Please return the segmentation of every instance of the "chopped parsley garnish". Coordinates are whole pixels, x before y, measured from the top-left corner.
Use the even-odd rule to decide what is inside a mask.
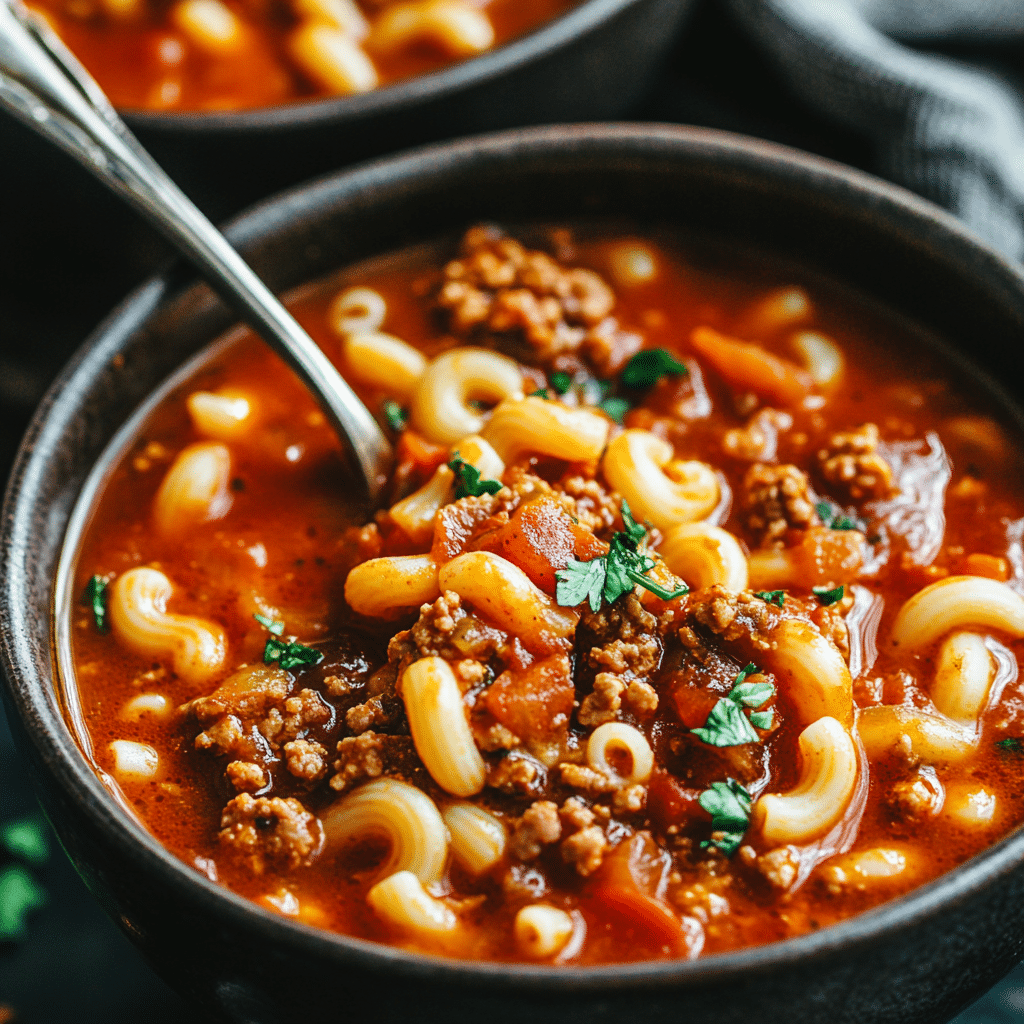
[[[624,387],[635,390],[650,388],[666,375],[688,376],[689,372],[687,368],[670,354],[667,350],[660,348],[642,350],[635,354],[627,363],[621,374],[620,381]]]
[[[50,851],[45,829],[41,822],[31,818],[27,818],[8,823],[0,831],[0,842],[9,853],[31,864],[42,864],[48,859]]]
[[[623,500],[620,510],[626,530],[617,532],[612,537],[608,554],[585,562],[572,559],[565,568],[556,572],[556,601],[562,606],[575,607],[587,600],[593,612],[599,611],[603,600],[610,604],[639,584],[663,600],[671,600],[688,592],[685,585],[671,592],[647,577],[647,573],[657,564],[643,549],[647,530],[634,520],[627,502]]]
[[[83,596],[83,601],[91,607],[97,631],[102,634],[108,632],[107,613],[107,600],[108,582],[103,576],[93,575],[86,586]]]
[[[264,664],[271,664],[276,661],[281,669],[290,670],[309,665],[315,665],[320,663],[324,657],[323,653],[297,642],[288,643],[274,638],[268,638],[264,652]]]
[[[743,713],[744,708],[760,708],[775,694],[775,687],[768,682],[750,683],[746,682],[747,677],[761,670],[751,662],[736,676],[732,690],[715,704],[704,726],[690,731],[707,744],[718,747],[733,746],[760,741],[752,725],[765,730],[771,727],[774,718],[772,710],[751,714],[749,719]]]
[[[495,494],[502,489],[503,485],[500,481],[489,479],[482,479],[479,470],[471,464],[464,461],[456,451],[448,464],[455,476],[455,495],[457,499],[469,496],[478,497],[484,494]]]
[[[284,630],[284,622],[272,619],[268,616],[257,613],[252,617],[265,628],[276,636],[282,635]]]
[[[826,501],[820,501],[815,506],[815,510],[825,526],[831,529],[840,531],[859,530],[864,531],[867,525],[855,517],[851,517],[836,505]]]
[[[396,402],[392,400],[386,400],[382,407],[384,416],[390,428],[398,433],[403,430],[406,424],[408,417],[408,412]]]
[[[812,591],[821,605],[828,606],[841,600],[844,595],[844,585],[839,585],[830,589],[826,587],[812,587]]]
[[[600,402],[599,407],[604,412],[615,422],[621,425],[625,414],[631,407],[630,402],[623,398],[614,396],[605,398]]]
[[[723,782],[714,782],[709,789],[701,793],[698,799],[701,806],[712,818],[712,838],[701,843],[702,848],[715,847],[726,857],[732,856],[741,844],[749,824],[752,801],[750,793],[736,780],[730,778]]]
[[[566,394],[570,388],[573,380],[570,374],[560,371],[555,371],[549,375],[549,382],[551,387],[557,394],[562,395]]]
[[[996,742],[995,746],[1006,752],[1017,754],[1024,753],[1024,740],[1016,737],[1008,737]]]
[[[541,398],[545,400],[550,400],[547,388],[539,388],[533,392],[529,393],[528,397],[537,397]]]
[[[781,590],[775,590],[773,591],[761,591],[755,592],[755,596],[767,603],[774,605],[780,608],[784,607],[785,599],[785,591]]]
[[[9,865],[0,874],[0,941],[17,941],[25,938],[27,931],[27,917],[31,911],[44,905],[47,901],[47,894],[26,869],[18,865]]]

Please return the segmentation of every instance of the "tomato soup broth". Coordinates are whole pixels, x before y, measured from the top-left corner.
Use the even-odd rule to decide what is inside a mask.
[[[115,0],[37,0],[31,5],[43,14],[117,107],[158,111],[226,111],[261,108],[327,96],[357,94],[436,70],[497,47],[555,18],[573,6],[575,0],[391,0],[293,0],[262,4],[225,0]]]
[[[983,392],[908,325],[818,277],[667,237],[598,230],[530,229],[523,245],[493,228],[474,228],[462,240],[365,265],[296,295],[290,308],[391,432],[398,456],[384,510],[366,515],[324,416],[275,355],[246,333],[160,402],[104,486],[80,550],[72,639],[78,695],[96,761],[155,837],[190,866],[272,911],[333,931],[455,957],[586,964],[701,955],[792,937],[842,920],[929,881],[993,843],[1024,820],[1022,486],[1016,430]]]

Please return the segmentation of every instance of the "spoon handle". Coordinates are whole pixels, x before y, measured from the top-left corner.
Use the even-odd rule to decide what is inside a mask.
[[[393,458],[390,445],[372,416],[320,349],[219,232],[153,160],[121,120],[99,87],[41,18],[6,0],[0,0],[0,106],[66,151],[113,190],[131,202],[182,252],[250,325],[289,363],[320,403],[322,409],[358,462],[372,500],[380,495]]]

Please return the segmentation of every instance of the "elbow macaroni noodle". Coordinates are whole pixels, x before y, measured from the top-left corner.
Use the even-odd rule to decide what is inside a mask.
[[[851,736],[839,722],[829,717],[823,717],[806,727],[800,735],[801,773],[798,785],[788,793],[763,795],[755,806],[753,821],[767,842],[776,845],[807,842],[824,834],[842,817],[854,793],[859,773],[857,749]]]
[[[745,591],[748,581],[747,559],[737,539],[725,530],[707,523],[684,523],[670,529],[657,550],[670,570],[695,590],[718,584],[733,592]]]
[[[486,780],[486,767],[473,739],[458,683],[448,662],[438,657],[427,657],[415,662],[405,670],[400,685],[410,729],[419,757],[436,783],[447,792],[460,797],[472,796],[481,791]]]
[[[366,617],[386,617],[398,611],[435,600],[440,594],[437,565],[429,554],[381,557],[362,563],[351,570],[345,582],[345,599],[352,609]]]
[[[511,462],[527,452],[575,462],[586,462],[598,459],[603,451],[609,428],[606,419],[586,409],[570,409],[558,403],[531,396],[524,399],[504,401],[496,407],[482,434],[505,462]]]
[[[326,843],[335,848],[369,837],[385,838],[390,845],[389,856],[378,873],[384,878],[407,871],[424,884],[436,883],[442,878],[448,855],[447,829],[434,802],[420,789],[396,779],[386,778],[370,781],[332,805],[321,817]]]
[[[173,594],[173,585],[163,573],[153,568],[142,567],[130,570],[117,578],[111,586],[109,609],[111,625],[118,639],[136,653],[151,657],[169,659],[176,674],[188,683],[201,683],[209,680],[224,668],[227,655],[227,642],[223,630],[213,623],[200,618],[167,612],[167,604]]]
[[[157,530],[166,535],[179,533],[199,524],[224,518],[232,504],[230,488],[232,462],[230,450],[220,442],[201,442],[187,447],[180,452],[168,471],[154,499],[153,514]]]
[[[672,461],[674,452],[670,444],[648,431],[630,428],[611,441],[603,458],[603,471],[611,486],[626,498],[637,521],[648,521],[661,530],[668,530],[682,523],[690,523],[705,518],[715,509],[719,499],[719,484],[713,468],[699,461]]]
[[[523,382],[518,364],[509,358],[485,349],[457,348],[436,357],[427,367],[421,376],[412,397],[410,420],[414,428],[436,444],[451,445],[466,436],[480,433],[485,421],[484,415],[469,403],[476,400],[497,402],[509,398],[521,398]]]
[[[521,568],[494,553],[478,551],[461,554],[442,566],[438,574],[438,581],[442,591],[452,591],[482,610],[502,628],[519,637],[529,650],[543,651],[565,646],[578,621],[578,613],[574,610],[561,607],[535,585]]]

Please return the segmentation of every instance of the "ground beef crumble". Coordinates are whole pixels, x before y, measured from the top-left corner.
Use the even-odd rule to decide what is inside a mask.
[[[760,546],[782,546],[788,529],[805,529],[820,523],[807,475],[795,466],[788,464],[778,466],[756,463],[745,474],[742,487],[742,502],[745,513],[746,526],[756,538]]]
[[[364,779],[372,779],[387,774],[405,775],[420,763],[410,736],[379,735],[371,730],[357,736],[342,738],[337,745],[337,760],[333,763],[334,773],[328,785],[335,791],[342,792]]]
[[[844,490],[853,501],[882,499],[893,493],[893,472],[891,466],[877,451],[880,434],[878,426],[873,423],[866,423],[852,431],[836,432],[830,436],[827,446],[818,451],[817,460],[822,477],[831,487]]]
[[[484,334],[520,336],[528,347],[532,358],[550,366],[559,356],[580,353],[602,377],[614,373],[642,344],[641,336],[623,330],[611,313],[615,303],[614,293],[598,274],[584,268],[566,268],[543,252],[532,250],[488,227],[470,228],[462,242],[463,256],[447,264],[436,304],[447,314],[449,328],[458,338]]]
[[[291,870],[311,863],[322,847],[323,835],[319,820],[305,809],[299,801],[293,798],[263,797],[255,798],[246,792],[228,801],[221,818],[220,842],[246,861],[255,874],[262,874],[270,863]]]

